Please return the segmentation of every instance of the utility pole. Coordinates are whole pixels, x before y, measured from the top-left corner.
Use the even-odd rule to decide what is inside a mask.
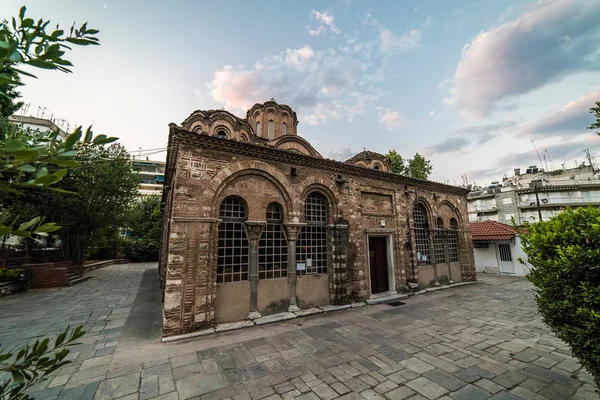
[[[537,209],[538,213],[539,221],[540,223],[542,220],[542,216],[539,198],[538,193],[539,187],[540,187],[542,182],[534,182],[534,189],[536,200]]]

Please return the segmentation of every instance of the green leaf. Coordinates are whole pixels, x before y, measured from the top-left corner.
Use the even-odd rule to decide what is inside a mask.
[[[107,139],[107,136],[103,134],[99,134],[101,135],[96,136],[93,141],[92,143],[98,145],[103,143],[103,141]]]
[[[22,141],[18,139],[7,139],[5,142],[5,147],[6,151],[11,152],[18,150],[24,147],[24,145]]]
[[[36,178],[38,178],[44,176],[48,174],[48,171],[46,167],[42,167],[37,171]]]
[[[61,169],[54,172],[53,175],[61,179],[65,176],[68,171],[68,169]]]
[[[31,65],[38,68],[47,69],[55,69],[57,68],[55,64],[51,62],[37,59],[35,59],[31,60],[25,61],[26,64]]]
[[[80,129],[77,129],[77,130],[68,136],[65,142],[65,148],[69,150],[72,149],[75,144],[81,139],[82,133]]]
[[[27,222],[21,224],[17,230],[21,231],[25,231],[29,229],[31,227],[39,223],[41,219],[42,218],[38,216],[31,220]]]
[[[74,160],[52,159],[51,159],[47,161],[49,162],[47,163],[53,164],[64,167],[72,167],[80,165],[78,164],[80,163]]]
[[[22,21],[24,17],[26,12],[26,6],[22,6],[19,12],[19,17]]]
[[[86,130],[85,139],[84,137],[84,142],[85,144],[90,143],[91,139],[92,141],[93,134],[91,128],[92,130],[92,126],[89,126]]]
[[[48,233],[56,231],[60,229],[62,227],[55,224],[57,223],[45,223],[36,228],[35,231],[36,233],[41,232],[46,232]]]
[[[60,178],[53,175],[47,175],[39,178],[37,178],[31,183],[34,185],[39,185],[43,186],[46,185],[50,185],[60,181]]]
[[[24,172],[30,172],[28,173],[36,172],[36,168],[31,165],[27,164],[16,168],[18,170]]]
[[[72,157],[77,155],[78,153],[78,151],[76,150],[70,150],[60,154],[61,157]]]

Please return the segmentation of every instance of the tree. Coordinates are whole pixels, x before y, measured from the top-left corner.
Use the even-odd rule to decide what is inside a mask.
[[[405,160],[403,159],[401,155],[397,153],[395,149],[390,149],[386,155],[390,160],[392,172],[396,174],[405,174],[406,172]]]
[[[45,31],[51,21],[41,19],[36,22],[32,19],[25,17],[26,7],[21,7],[18,18],[12,18],[11,23],[5,20],[0,22],[0,64],[2,68],[0,75],[0,95],[3,99],[3,113],[7,113],[16,106],[14,102],[16,94],[13,87],[23,85],[19,77],[24,75],[36,78],[33,74],[20,69],[21,65],[27,65],[34,68],[55,69],[65,72],[72,72],[69,68],[73,64],[64,58],[65,51],[72,49],[66,44],[83,45],[98,44],[98,39],[93,36],[99,31],[87,28],[86,22],[78,29],[72,26],[67,36],[59,27],[51,33]],[[0,193],[8,193],[23,197],[23,188],[50,188],[65,176],[69,168],[78,164],[72,158],[77,154],[76,145],[82,148],[109,143],[118,139],[100,135],[94,138],[90,128],[84,133],[80,127],[63,141],[59,136],[58,131],[49,133],[44,137],[35,137],[18,129],[7,129],[10,134],[0,140]],[[34,235],[45,235],[59,228],[53,223],[45,223],[43,218],[38,216],[17,226],[16,219],[6,213],[3,207],[0,211],[0,237],[9,234],[26,237]],[[0,129],[6,130],[8,123],[6,119],[0,118]]]
[[[77,196],[62,192],[44,193],[45,199],[40,202],[42,209],[37,210],[58,223],[63,228],[56,233],[60,237],[61,247],[65,259],[81,265],[87,258],[91,247],[108,243],[113,244],[110,240],[118,235],[119,229],[126,226],[128,210],[138,194],[139,177],[132,167],[127,150],[121,144],[113,144],[109,146],[100,146],[82,149],[76,158],[80,165],[72,170],[57,186],[64,191],[77,193]]]
[[[597,387],[600,389],[600,343],[598,339],[600,332],[600,257],[600,210],[591,206],[588,208],[568,209],[549,220],[528,225],[526,233],[520,235],[527,262],[532,267],[528,277],[535,287],[536,299],[539,311],[544,321],[558,337],[569,345],[573,354],[593,376]]]
[[[427,180],[432,171],[432,167],[431,162],[418,153],[411,159],[405,159],[393,149],[390,149],[386,155],[390,159],[391,167],[393,173],[408,176],[413,178]]]
[[[421,155],[417,152],[413,158],[408,161],[408,175],[414,178],[425,180],[427,180],[432,171],[433,168],[430,161],[426,159]]]
[[[150,196],[142,199],[134,204],[127,218],[127,236],[125,249],[127,258],[136,261],[154,261],[158,260],[158,256],[162,232],[162,220],[160,207],[162,199],[158,196]]]
[[[589,126],[588,129],[600,129],[600,102],[595,102],[596,106],[591,108],[590,109],[590,113],[594,114],[596,119],[596,121]],[[599,135],[600,135],[600,131],[595,132]]]

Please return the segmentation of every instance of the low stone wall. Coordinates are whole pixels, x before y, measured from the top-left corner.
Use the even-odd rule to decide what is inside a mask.
[[[19,291],[20,286],[19,282],[1,282],[0,285],[0,297],[7,296],[11,294],[15,293]]]
[[[68,267],[69,266],[57,263],[46,263],[42,264],[25,264],[21,267],[33,270],[33,278],[30,283],[31,287],[38,288],[45,288],[66,286],[67,278]]]

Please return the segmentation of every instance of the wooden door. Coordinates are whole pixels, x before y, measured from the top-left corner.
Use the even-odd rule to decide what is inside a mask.
[[[383,237],[369,237],[370,274],[371,284],[371,293],[374,294],[384,292],[389,290],[388,277],[387,246],[387,238]]]

